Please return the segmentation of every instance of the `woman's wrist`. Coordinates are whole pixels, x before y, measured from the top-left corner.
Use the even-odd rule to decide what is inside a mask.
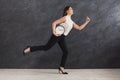
[[[91,21],[86,21],[86,23],[89,23]]]

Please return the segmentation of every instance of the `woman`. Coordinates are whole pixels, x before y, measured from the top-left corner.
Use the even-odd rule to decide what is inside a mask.
[[[43,50],[45,51],[49,49],[54,45],[56,44],[54,43],[58,43],[63,52],[63,53],[60,65],[58,69],[59,69],[59,73],[62,72],[62,74],[68,74],[68,73],[64,71],[64,68],[65,64],[68,54],[67,45],[66,47],[65,37],[68,35],[72,28],[74,28],[78,30],[80,30],[84,28],[90,21],[90,18],[88,17],[86,17],[86,21],[80,26],[75,23],[71,18],[71,17],[73,14],[73,10],[71,6],[67,6],[64,8],[63,17],[61,17],[61,18],[57,20],[52,23],[52,29],[53,33],[49,40],[48,41],[46,45],[34,46],[27,46],[24,50],[24,55],[34,51]],[[64,23],[68,24],[67,29],[66,27],[65,32],[61,35],[57,34],[55,28],[56,30],[56,25],[61,24],[62,23]]]

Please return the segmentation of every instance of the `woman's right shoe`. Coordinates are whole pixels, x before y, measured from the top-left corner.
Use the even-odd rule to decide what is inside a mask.
[[[28,48],[30,48],[30,46],[26,46],[28,47],[24,48],[23,53],[24,56],[30,52],[25,53],[24,51]]]
[[[64,72],[59,66],[58,70],[59,68],[59,74],[61,72],[63,74],[69,74],[66,72]]]

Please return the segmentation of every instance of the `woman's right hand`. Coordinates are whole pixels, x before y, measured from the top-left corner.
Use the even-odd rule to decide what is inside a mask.
[[[86,23],[87,21],[89,24],[90,20],[90,19],[87,15],[86,19]]]
[[[57,36],[55,37],[61,36],[54,31],[53,32],[53,35]]]

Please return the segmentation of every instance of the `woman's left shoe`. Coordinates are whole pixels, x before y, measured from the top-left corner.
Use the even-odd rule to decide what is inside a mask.
[[[61,72],[63,74],[68,74],[68,73],[63,71],[61,68],[62,67],[57,68],[59,69],[59,74]]]

